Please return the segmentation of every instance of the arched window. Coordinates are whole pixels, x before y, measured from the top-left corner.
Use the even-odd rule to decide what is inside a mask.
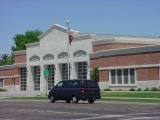
[[[53,60],[54,59],[54,55],[50,54],[48,54],[44,56],[43,59],[44,60]]]
[[[29,61],[32,62],[40,61],[40,57],[36,55],[35,55],[31,57],[30,57]]]
[[[59,54],[58,57],[60,59],[65,58],[69,57],[68,56],[67,52],[63,52]]]
[[[86,51],[82,50],[79,50],[75,52],[73,54],[74,57],[82,57],[87,55]]]

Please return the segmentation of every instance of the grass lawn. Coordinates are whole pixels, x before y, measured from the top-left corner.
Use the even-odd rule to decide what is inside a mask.
[[[156,91],[121,91],[119,92],[115,91],[111,91],[107,92],[109,91],[103,91],[105,92],[101,92],[101,96],[104,97],[124,97],[139,98],[160,98],[160,91],[154,92]]]
[[[112,101],[117,102],[115,101],[120,102],[133,102],[146,103],[160,103],[160,98],[159,100],[157,99],[134,99],[136,98],[131,99],[119,98],[103,98],[99,100],[102,101]]]
[[[117,91],[105,91],[101,92],[101,94],[102,99],[99,100],[101,101],[112,101],[127,102],[141,102],[156,103],[160,103],[160,90],[159,92],[147,91],[123,91],[125,92],[121,91],[119,92]],[[46,96],[37,96],[33,97],[15,97],[7,98],[5,99],[14,100],[48,100],[48,97]]]

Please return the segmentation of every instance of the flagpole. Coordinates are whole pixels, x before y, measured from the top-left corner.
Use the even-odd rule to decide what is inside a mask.
[[[69,46],[69,36],[68,36],[69,32],[69,20],[66,20],[67,26],[67,38],[68,38],[67,41],[67,50],[68,58],[67,56],[68,68],[68,80],[70,80],[70,64],[69,59],[70,55]]]

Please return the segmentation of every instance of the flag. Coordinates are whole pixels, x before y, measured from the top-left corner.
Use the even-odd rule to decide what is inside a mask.
[[[68,33],[69,44],[71,45],[71,43],[73,39],[73,33],[70,29],[69,25],[69,21],[67,20]]]
[[[70,46],[71,44],[71,43],[73,39],[73,32],[72,31],[68,31],[68,37]]]

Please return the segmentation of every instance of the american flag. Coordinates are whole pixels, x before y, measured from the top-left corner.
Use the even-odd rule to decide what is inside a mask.
[[[71,45],[73,38],[73,33],[70,29],[69,24],[67,21],[68,33],[68,37],[70,46]]]
[[[71,45],[71,43],[73,39],[73,32],[72,31],[68,31],[69,44]]]

